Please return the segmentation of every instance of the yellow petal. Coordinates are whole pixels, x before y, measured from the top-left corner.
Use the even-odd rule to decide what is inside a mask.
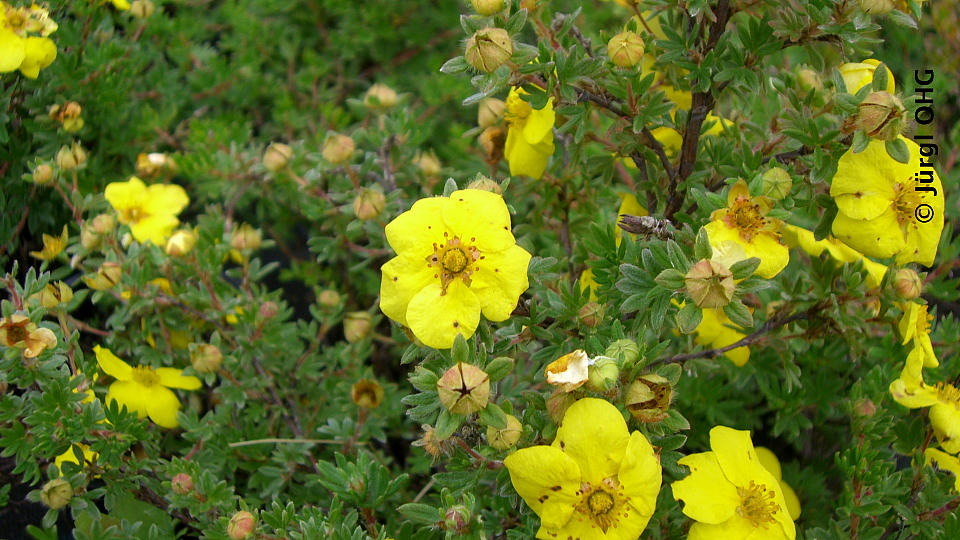
[[[898,378],[891,383],[889,387],[889,391],[896,402],[910,409],[917,408],[928,407],[934,405],[939,400],[936,391],[933,387],[925,385],[917,387],[907,384],[907,382]]]
[[[136,241],[143,243],[149,242],[162,247],[175,228],[179,225],[179,221],[177,217],[167,214],[159,214],[157,215],[150,215],[141,219],[135,223],[130,224],[131,233]]]
[[[619,482],[623,489],[624,496],[630,497],[629,503],[639,514],[635,519],[641,522],[640,531],[644,529],[655,508],[662,481],[662,474],[659,460],[645,436],[638,431],[633,431],[631,435],[617,476]]]
[[[508,469],[512,483],[516,491],[532,510],[540,517],[542,526],[553,529],[561,528],[568,522],[579,499],[577,492],[580,488],[581,478],[579,467],[573,459],[558,448],[547,446],[535,446],[516,451],[504,459],[504,466]]]
[[[744,240],[737,229],[728,226],[721,221],[715,220],[710,222],[703,227],[706,231],[711,245],[722,245],[727,242],[734,242],[742,247],[747,257],[756,257],[762,260],[755,272],[758,276],[769,279],[779,273],[789,262],[789,249],[767,233],[758,234],[752,238],[750,242]]]
[[[533,109],[526,119],[523,128],[523,134],[524,138],[529,144],[534,145],[541,143],[550,135],[552,140],[552,129],[555,123],[555,113],[553,107],[553,98],[549,97],[546,106],[542,109]]]
[[[118,380],[110,385],[106,398],[107,405],[113,401],[117,402],[119,407],[125,406],[129,412],[134,413],[140,418],[145,418],[150,405],[150,395],[149,388],[143,385],[133,381],[120,381]]]
[[[535,179],[541,178],[545,171],[549,157],[555,152],[552,131],[538,144],[532,145],[523,137],[522,132],[518,128],[511,126],[508,130],[504,151],[505,158],[508,162],[511,176],[525,175]]]
[[[936,189],[936,196],[928,192],[919,192],[920,203],[916,206],[928,210],[932,213],[932,219],[924,223],[917,219],[918,210],[914,208],[914,218],[907,222],[906,233],[906,246],[897,256],[897,264],[904,265],[914,261],[927,266],[933,265],[937,250],[944,226],[945,204],[943,186],[938,174],[931,168],[933,182],[924,185],[930,186]],[[913,150],[910,154],[919,154],[919,149],[913,141],[908,141],[908,146]]]
[[[755,527],[750,521],[736,514],[721,524],[693,523],[686,540],[795,540],[795,531],[790,535],[785,534],[781,527],[769,526],[761,528]]]
[[[955,454],[960,452],[960,410],[951,402],[938,401],[929,409],[929,416],[930,422],[941,445],[947,452]]]
[[[764,447],[755,447],[755,450],[761,465],[769,472],[773,475],[776,480],[780,481],[782,478],[782,470],[779,462],[775,454],[770,450]]]
[[[595,280],[594,275],[591,269],[587,268],[581,272],[579,280],[580,288],[582,292],[589,292],[589,300],[596,302],[598,299],[596,292],[599,288],[599,286]]]
[[[703,309],[701,322],[696,329],[697,335],[695,341],[702,346],[713,348],[722,348],[732,344],[747,336],[728,326],[733,324],[726,315],[716,309]],[[724,355],[736,365],[741,368],[749,360],[750,352],[749,347],[743,346],[727,351]]]
[[[894,210],[888,207],[887,211],[870,220],[854,219],[841,212],[837,214],[832,225],[832,231],[835,236],[849,246],[865,255],[882,258],[890,257],[901,251],[906,244],[895,214]]]
[[[156,424],[165,428],[175,428],[179,426],[176,416],[181,404],[174,392],[162,386],[154,385],[147,388],[146,394],[148,399],[147,412],[151,420]]]
[[[630,437],[626,422],[618,409],[607,401],[595,398],[583,398],[571,405],[566,412],[552,446],[561,449],[576,461],[580,469],[583,481],[598,485],[603,480],[618,473]]]
[[[439,244],[444,242],[444,233],[452,234],[443,221],[442,216],[442,209],[447,199],[443,197],[433,197],[417,200],[409,210],[399,215],[386,226],[385,231],[387,241],[397,254],[405,255],[412,260],[417,259],[423,260],[433,253],[433,243]]]
[[[872,83],[875,70],[880,61],[873,59],[867,59],[862,62],[856,63],[847,63],[842,65],[838,68],[844,80],[847,92],[851,94],[856,94],[861,88]],[[887,80],[886,91],[892,94],[895,92],[895,80],[891,71],[887,67]]]
[[[481,307],[473,292],[459,280],[454,280],[448,287],[446,295],[441,295],[441,284],[433,283],[424,288],[411,299],[406,314],[408,326],[417,338],[429,347],[437,349],[447,349],[451,347],[457,334],[461,334],[468,340],[475,331],[479,323]]]
[[[795,521],[800,517],[802,511],[799,499],[793,489],[787,484],[781,481],[780,483],[780,487],[783,494],[787,509],[791,519]]]
[[[863,151],[858,153],[848,150],[839,160],[837,170],[831,182],[830,194],[836,201],[839,211],[851,218],[859,220],[868,220],[873,219],[890,209],[894,198],[894,185],[911,180],[919,165],[919,157],[912,152],[910,163],[902,164],[889,156],[882,141],[872,140]]]
[[[57,55],[57,51],[56,46],[53,41],[45,37],[27,37],[24,41],[24,48],[25,56],[19,68],[22,74],[27,77],[33,79],[37,77],[40,69],[48,67],[55,59]]]
[[[411,299],[424,288],[431,283],[437,282],[439,278],[434,278],[435,271],[427,265],[425,260],[412,260],[406,257],[398,256],[390,260],[381,267],[382,274],[380,293],[380,307],[384,314],[402,325],[407,326],[406,312]]]
[[[515,244],[500,252],[486,253],[476,264],[478,270],[471,276],[472,280],[471,289],[478,298],[484,316],[491,321],[503,321],[509,318],[516,306],[520,297],[529,286],[527,270],[532,255],[521,247]]]
[[[78,456],[82,455],[83,462],[95,462],[98,454],[90,449],[89,445],[81,443],[76,443],[66,450],[66,451],[55,458],[55,464],[62,472],[62,463],[69,462],[79,466],[81,466],[81,462]],[[79,447],[81,453],[77,454],[77,447]]]
[[[153,184],[148,187],[146,193],[146,199],[143,204],[144,211],[151,215],[159,215],[163,214],[176,215],[180,213],[189,203],[189,198],[184,190],[181,186],[174,184]]]
[[[131,366],[113,354],[110,350],[98,345],[94,347],[94,352],[99,366],[102,371],[120,381],[127,381],[131,380],[133,370]]]
[[[714,452],[702,452],[688,455],[680,459],[679,463],[691,468],[691,474],[681,480],[672,483],[671,488],[675,499],[684,502],[683,513],[695,520],[704,523],[722,523],[728,520],[735,512],[740,503],[740,498],[735,486],[726,478]]]
[[[653,129],[651,132],[655,139],[663,146],[665,151],[668,156],[676,155],[680,150],[682,146],[682,137],[678,131],[672,127],[662,126]]]
[[[954,490],[960,491],[960,459],[956,456],[951,455],[934,448],[927,448],[924,453],[926,465],[936,464],[939,469],[951,472],[956,477]]]
[[[183,375],[182,370],[168,367],[160,367],[155,370],[159,376],[161,385],[170,388],[177,388],[189,390],[196,390],[201,388],[202,384],[201,380],[195,376]]]
[[[747,486],[751,480],[763,479],[765,475],[770,477],[770,482],[762,482],[769,488],[770,483],[777,482],[762,466],[754,448],[749,431],[736,430],[725,426],[716,426],[710,430],[710,445],[716,456],[724,475],[736,486]]]
[[[26,56],[24,40],[12,31],[4,27],[0,27],[0,73],[10,72],[19,68]]]
[[[146,197],[147,189],[143,182],[137,177],[133,176],[126,182],[114,182],[107,185],[104,194],[106,199],[114,209],[121,212],[120,221],[125,224],[122,210],[136,208],[140,207]]]
[[[479,248],[481,255],[504,250],[515,244],[515,240],[511,230],[511,221],[509,211],[501,195],[489,191],[474,189],[466,189],[453,192],[445,202],[442,208],[443,221],[449,229],[462,240]]]

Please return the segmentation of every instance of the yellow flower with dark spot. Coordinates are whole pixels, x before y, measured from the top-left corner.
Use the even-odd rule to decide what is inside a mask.
[[[674,498],[684,503],[683,513],[695,520],[689,531],[688,540],[745,540],[749,538],[762,538],[766,540],[795,540],[796,532],[780,481],[764,467],[753,445],[749,431],[741,431],[717,425],[710,432],[711,451],[693,454],[680,459],[679,463],[690,468],[692,474],[671,484]]]
[[[142,243],[149,242],[161,247],[179,223],[177,216],[189,203],[189,199],[183,188],[174,184],[154,184],[147,187],[137,176],[131,176],[127,182],[116,182],[108,184],[105,191],[105,198],[117,212],[119,221],[130,226],[131,232],[135,240]]]
[[[567,411],[551,446],[533,446],[516,451],[503,460],[514,487],[529,507],[540,517],[541,525],[536,535],[537,539],[576,538],[596,540],[606,538],[637,539],[646,527],[654,511],[662,479],[659,461],[647,439],[638,430],[630,433],[623,417],[618,409],[606,401],[594,398],[584,398],[571,405]]]
[[[960,390],[951,384],[942,382],[934,385],[928,385],[923,381],[922,372],[924,353],[921,348],[915,346],[908,356],[900,376],[890,384],[889,390],[895,401],[910,409],[929,407],[929,418],[935,434],[944,450],[952,454],[960,453]]]
[[[541,178],[546,168],[548,160],[555,150],[553,129],[555,122],[555,116],[552,97],[548,98],[546,106],[541,109],[535,109],[520,96],[526,92],[517,86],[510,90],[506,103],[505,118],[509,127],[504,149],[504,155],[509,164],[511,176],[525,175],[535,179]]]
[[[836,202],[839,211],[832,225],[833,234],[847,245],[868,256],[885,258],[895,256],[898,265],[916,262],[929,266],[933,264],[944,223],[944,193],[940,178],[931,166],[921,166],[920,147],[912,141],[901,136],[899,140],[903,141],[909,149],[910,160],[906,164],[898,162],[887,154],[884,142],[873,140],[860,154],[849,150],[840,158],[829,192]]]
[[[410,328],[415,336],[427,346],[440,349],[451,347],[457,334],[470,338],[478,326],[481,312],[490,321],[503,321],[509,318],[521,295],[528,287],[527,270],[531,255],[517,244],[511,231],[510,215],[502,196],[488,191],[468,189],[454,192],[450,196],[421,199],[385,227],[386,239],[397,255],[382,266],[380,309],[391,319]]]
[[[28,252],[32,257],[43,260],[51,260],[62,252],[68,243],[68,232],[67,225],[64,225],[61,234],[57,237],[46,234],[42,234],[43,247],[41,251],[34,251]]]
[[[153,368],[148,366],[133,367],[117,357],[108,349],[97,346],[93,348],[101,371],[117,379],[110,385],[106,398],[106,402],[116,401],[120,406],[126,406],[129,411],[137,414],[139,418],[149,417],[156,425],[167,428],[174,428],[178,426],[176,415],[180,408],[180,403],[176,395],[169,388],[179,388],[189,390],[195,390],[201,388],[201,381],[198,377],[182,375],[182,370],[168,367]]]
[[[762,196],[752,197],[746,184],[742,179],[732,186],[728,194],[728,207],[714,211],[708,224],[704,226],[709,238],[710,246],[716,246],[732,241],[741,246],[747,258],[758,257],[761,261],[755,272],[758,276],[769,279],[779,273],[789,263],[789,252],[787,247],[781,244],[779,232],[782,222],[777,219],[765,217],[774,204],[771,199]]]

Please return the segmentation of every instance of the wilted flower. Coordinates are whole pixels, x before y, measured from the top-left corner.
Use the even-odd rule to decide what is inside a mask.
[[[544,373],[547,382],[565,392],[569,392],[585,384],[588,379],[588,368],[593,362],[583,350],[578,349],[564,355],[552,362],[545,368]]]
[[[57,237],[46,234],[42,234],[43,247],[41,251],[32,251],[29,253],[32,257],[43,260],[51,260],[62,252],[68,243],[68,230],[67,225],[63,225],[61,234]]]
[[[0,344],[9,347],[24,349],[23,355],[27,358],[35,358],[46,349],[55,347],[57,343],[56,335],[50,329],[39,327],[27,317],[21,314],[16,313],[7,318],[0,318]]]
[[[369,409],[377,408],[382,402],[384,395],[383,387],[376,380],[370,379],[361,379],[352,385],[351,390],[351,399],[357,406]]]
[[[472,364],[459,363],[446,371],[437,382],[437,389],[440,401],[451,413],[464,415],[473,413],[485,408],[488,402],[490,393],[490,383],[488,374]]]

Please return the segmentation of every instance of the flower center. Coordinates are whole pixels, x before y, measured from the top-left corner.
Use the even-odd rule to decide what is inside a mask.
[[[752,479],[748,487],[737,487],[738,494],[741,499],[741,503],[737,510],[738,515],[751,522],[754,527],[760,527],[775,521],[773,515],[778,511],[779,507],[775,499],[775,494],[772,490],[768,490],[763,484],[758,485]]]
[[[7,338],[6,338],[8,346],[11,346],[22,342],[28,337],[28,330],[23,326],[15,325],[7,327]]]
[[[894,196],[892,206],[896,214],[898,224],[903,225],[915,219],[916,208],[920,205],[920,198],[913,186],[900,183],[896,183],[894,187]]]
[[[941,383],[936,383],[935,387],[937,391],[939,401],[952,405],[956,408],[960,409],[960,390],[948,383]]]
[[[604,532],[617,525],[619,518],[628,518],[629,508],[625,505],[629,499],[622,494],[623,488],[615,478],[609,477],[595,487],[587,483],[582,484],[578,493],[584,496],[576,507],[581,516],[590,520],[593,527],[598,527]]]
[[[595,517],[608,514],[613,507],[614,503],[613,496],[600,488],[589,495],[587,501],[590,511]]]
[[[135,223],[139,222],[144,215],[140,207],[134,207],[132,208],[125,209],[120,212],[121,221],[124,223]]]
[[[152,368],[147,366],[138,366],[133,368],[132,379],[137,383],[144,386],[153,386],[159,384],[160,378],[156,371]]]
[[[506,103],[506,107],[505,118],[509,124],[521,123],[529,116],[532,111],[531,105],[516,94],[508,96]]]
[[[478,249],[474,246],[465,244],[458,236],[449,237],[449,233],[443,233],[447,240],[442,244],[433,244],[434,252],[426,258],[427,266],[433,268],[438,272],[433,276],[441,280],[442,291],[440,295],[445,295],[448,287],[455,279],[460,278],[468,287],[471,283],[470,275],[479,268],[470,268],[471,264],[482,258]],[[470,241],[476,241],[472,237]]]
[[[917,323],[916,324],[917,335],[921,335],[929,334],[931,326],[931,321],[933,320],[933,316],[928,313],[926,305],[921,305],[918,309]]]
[[[752,203],[748,198],[737,198],[729,210],[725,220],[728,226],[735,228],[739,231],[741,237],[748,242],[765,226],[765,219],[760,210],[760,205]]]

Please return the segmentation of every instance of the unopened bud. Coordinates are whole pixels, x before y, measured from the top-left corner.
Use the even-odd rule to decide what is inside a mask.
[[[923,281],[915,271],[909,268],[902,268],[896,272],[894,280],[894,288],[898,297],[907,300],[915,299],[921,295],[923,288]]]
[[[384,193],[380,189],[361,188],[360,192],[354,200],[353,205],[354,215],[361,220],[369,220],[377,218],[384,209],[386,202]]]
[[[467,189],[474,189],[492,192],[501,195],[502,193],[502,188],[497,182],[483,175],[478,175],[468,184]]]
[[[41,163],[34,168],[32,172],[32,179],[35,184],[40,185],[49,185],[53,180],[53,168],[47,163]]]
[[[95,232],[92,227],[85,222],[81,225],[80,234],[80,242],[82,247],[86,249],[91,250],[99,246],[101,238],[100,235]]]
[[[251,225],[245,223],[234,230],[230,240],[230,244],[233,249],[242,250],[258,250],[262,242],[262,234],[260,230],[252,227]]]
[[[596,392],[605,393],[615,388],[619,381],[620,370],[616,360],[609,357],[597,357],[592,365],[588,369],[588,375],[587,388]]]
[[[378,83],[371,86],[366,93],[364,99],[364,103],[367,108],[377,112],[383,112],[392,108],[397,104],[399,100],[396,91],[384,84]]]
[[[372,317],[370,313],[365,311],[356,311],[347,313],[343,322],[345,339],[350,343],[354,343],[363,339],[369,335],[372,328]]]
[[[485,408],[488,402],[490,393],[490,383],[488,375],[481,369],[470,364],[459,363],[446,371],[436,384],[440,401],[451,413],[467,415]]]
[[[219,348],[211,344],[192,344],[189,346],[190,352],[191,365],[196,372],[203,374],[215,372],[221,365],[223,360],[223,356]]]
[[[487,426],[486,435],[487,441],[489,445],[498,450],[507,450],[513,447],[517,443],[523,432],[523,427],[520,421],[514,415],[507,415],[507,424],[505,428],[501,429],[497,429],[491,426]]]
[[[361,379],[351,386],[351,398],[356,405],[360,407],[371,409],[378,407],[382,402],[384,395],[384,391],[382,387],[376,380],[368,379]]]
[[[485,98],[480,102],[478,112],[478,126],[482,128],[486,128],[496,124],[503,118],[505,107],[505,101],[495,98]]]
[[[478,138],[479,142],[485,153],[485,161],[489,164],[496,164],[502,159],[506,137],[506,131],[501,126],[491,126],[484,129]]]
[[[637,379],[628,387],[625,397],[625,404],[630,413],[638,420],[646,423],[659,422],[666,418],[672,398],[672,387],[667,379],[657,374],[646,374]]]
[[[84,276],[83,280],[90,289],[97,290],[105,290],[113,287],[118,284],[122,275],[122,267],[120,263],[109,261],[102,263],[95,274]]]
[[[317,299],[320,305],[326,307],[335,307],[339,305],[340,301],[340,296],[338,292],[334,290],[330,289],[322,290]]]
[[[438,158],[432,150],[427,152],[421,152],[416,155],[414,159],[414,164],[419,168],[423,175],[429,178],[438,176],[441,172],[442,168]]]
[[[731,273],[724,265],[712,260],[702,259],[692,266],[684,278],[686,290],[698,307],[705,308],[717,308],[725,306],[732,300],[735,289],[735,284]]]
[[[56,478],[47,482],[41,489],[41,500],[44,505],[53,510],[59,510],[68,505],[74,494],[71,484],[66,480],[62,478]]]
[[[197,239],[196,233],[189,229],[181,229],[174,232],[167,241],[165,247],[165,251],[168,255],[177,257],[185,255],[194,249]]]
[[[30,296],[30,299],[47,309],[52,309],[62,304],[69,303],[73,297],[73,292],[69,285],[62,281],[54,283],[48,283],[41,291]]]
[[[560,425],[564,417],[567,410],[576,400],[573,394],[560,390],[556,390],[546,401],[546,409],[551,419],[556,425]]]
[[[603,355],[618,360],[621,365],[628,366],[636,362],[639,357],[639,347],[635,341],[628,339],[620,339],[610,344]]]
[[[591,328],[596,327],[602,320],[604,310],[602,305],[594,301],[589,301],[582,306],[578,312],[578,318],[583,325]]]
[[[137,175],[142,177],[151,179],[161,176],[171,176],[178,171],[177,165],[173,158],[164,153],[140,153],[137,157],[136,167]]]
[[[866,14],[886,14],[894,9],[894,4],[893,0],[859,0],[860,7]]]
[[[322,151],[322,155],[325,160],[334,165],[338,165],[348,161],[355,149],[355,142],[348,136],[335,133],[330,133],[325,140]]]
[[[150,17],[155,12],[155,5],[149,0],[133,0],[130,5],[130,9],[129,11],[132,16],[142,19]]]
[[[629,68],[636,66],[640,62],[645,50],[645,45],[641,37],[633,31],[625,31],[616,35],[609,40],[607,47],[608,55],[612,63],[620,67]]]
[[[104,234],[112,231],[116,223],[116,221],[113,215],[104,213],[105,214],[100,214],[94,217],[92,221],[93,229],[97,234]]]
[[[232,516],[228,524],[227,529],[228,537],[232,540],[245,540],[251,535],[256,526],[256,519],[250,512],[244,511],[239,511]]]
[[[282,143],[271,143],[266,149],[262,158],[262,162],[265,168],[271,172],[275,172],[285,169],[294,152],[290,146]]]
[[[788,172],[780,167],[773,167],[765,172],[762,177],[762,191],[763,195],[775,200],[781,200],[790,194],[792,187],[792,178]]]
[[[865,131],[868,136],[885,141],[895,140],[901,132],[905,110],[899,99],[886,91],[871,92],[858,107],[857,127]]]
[[[177,473],[171,480],[171,490],[178,495],[186,495],[193,491],[194,484],[191,475],[184,473]]]
[[[81,168],[87,163],[87,153],[79,143],[75,142],[70,146],[62,146],[56,156],[56,162],[58,167],[62,170],[69,171]]]
[[[874,415],[877,409],[875,404],[869,398],[862,398],[855,401],[853,405],[853,412],[858,415],[864,417],[870,417]]]
[[[797,81],[800,97],[806,97],[812,92],[817,92],[823,90],[823,82],[818,72],[809,68],[802,68],[797,71]]]
[[[259,310],[259,316],[263,319],[268,319],[272,318],[277,315],[279,310],[279,306],[275,302],[271,301],[267,301],[260,305]]]
[[[472,5],[478,14],[485,16],[493,15],[503,10],[504,4],[503,0],[471,0]]]
[[[494,27],[487,27],[476,32],[469,39],[466,45],[465,59],[468,64],[478,70],[487,73],[492,72],[509,60],[513,53],[513,46],[510,36],[506,30]]]
[[[449,533],[454,533],[460,535],[468,533],[470,529],[472,518],[470,511],[466,506],[459,504],[447,508],[444,515],[443,529]]]

